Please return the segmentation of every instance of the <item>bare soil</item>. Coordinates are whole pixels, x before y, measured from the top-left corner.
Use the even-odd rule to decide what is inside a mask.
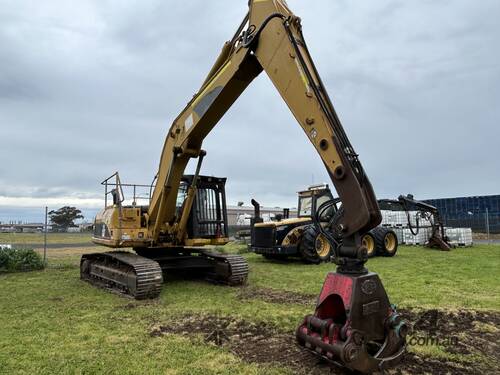
[[[454,355],[465,359],[460,363],[463,368],[462,372],[457,370],[453,373],[473,374],[490,373],[500,374],[500,312],[462,310],[454,311],[443,311],[434,309],[419,312],[408,310],[400,311],[406,320],[412,324],[413,331],[412,336],[421,342],[432,339],[439,340],[439,344],[445,352]],[[476,356],[482,356],[482,363],[474,363],[466,358]]]
[[[412,336],[426,338],[432,336],[449,342],[453,341],[455,345],[443,345],[445,352],[456,355],[453,360],[435,358],[414,353],[408,353],[398,367],[387,372],[394,375],[413,374],[490,374],[499,373],[500,355],[498,345],[500,341],[500,314],[495,312],[484,312],[464,311],[448,312],[435,310],[417,311],[401,311],[405,317],[413,326]],[[176,334],[199,340],[200,334],[206,343],[225,348],[245,361],[259,364],[285,366],[293,369],[295,373],[310,374],[352,374],[352,372],[336,367],[331,367],[328,363],[297,346],[293,332],[283,332],[278,328],[266,323],[255,323],[227,316],[201,315],[186,315],[166,324],[154,324],[150,329],[151,337],[161,337],[167,334]],[[481,363],[476,363],[470,359],[472,354],[480,355]],[[456,341],[450,340],[456,336]]]
[[[262,288],[242,287],[238,294],[238,299],[257,299],[272,303],[283,304],[298,304],[311,306],[315,305],[317,296],[313,295],[303,294],[268,288]]]
[[[150,333],[151,337],[160,337],[166,334],[177,334],[192,338],[196,335],[202,335],[205,342],[225,348],[247,362],[271,365],[284,365],[291,368],[300,373],[323,374],[330,370],[328,366],[296,345],[293,334],[281,332],[271,325],[264,323],[260,324],[234,318],[209,315],[194,316],[189,314],[167,325],[156,325],[152,327]]]

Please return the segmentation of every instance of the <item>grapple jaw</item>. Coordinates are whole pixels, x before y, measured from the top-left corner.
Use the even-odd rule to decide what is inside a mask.
[[[307,349],[333,363],[344,367],[364,373],[370,373],[391,367],[398,363],[405,351],[408,326],[401,318],[394,307],[390,305],[387,295],[377,274],[373,273],[355,274],[332,273],[328,274],[319,297],[315,313],[305,317],[303,323],[297,328],[296,337],[299,344]]]

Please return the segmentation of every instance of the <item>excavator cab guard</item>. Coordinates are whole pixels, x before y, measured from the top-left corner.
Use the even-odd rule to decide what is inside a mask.
[[[227,213],[225,189],[226,178],[222,178],[206,176],[199,176],[198,179],[196,195],[193,204],[187,226],[188,238],[228,238]],[[183,190],[187,192],[187,187],[192,185],[193,175],[185,175],[182,180],[182,184],[179,193]]]

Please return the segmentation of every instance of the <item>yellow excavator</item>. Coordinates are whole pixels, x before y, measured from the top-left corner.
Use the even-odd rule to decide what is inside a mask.
[[[227,241],[221,228],[224,223],[211,223],[217,229],[206,236],[188,231],[188,222],[193,219],[197,201],[207,202],[199,193],[201,159],[205,154],[202,148],[203,140],[254,78],[265,71],[318,153],[337,191],[342,207],[324,224],[320,224],[317,216],[313,218],[318,230],[334,249],[333,258],[338,270],[327,275],[314,314],[306,316],[296,331],[298,344],[333,363],[366,373],[386,368],[398,361],[404,352],[407,326],[389,300],[379,277],[365,268],[367,250],[362,244],[361,236],[380,223],[381,215],[372,186],[341,124],[308,50],[302,33],[301,20],[291,12],[284,0],[249,0],[249,11],[231,40],[225,43],[220,54],[199,90],[175,120],[168,132],[161,156],[159,168],[149,204],[145,206],[125,206],[121,204],[120,183],[114,184],[113,203],[96,217],[93,241],[113,248],[132,247],[137,254],[119,251],[84,255],[81,260],[81,277],[89,282],[141,298],[158,297],[162,279],[162,270],[189,269],[202,269],[205,276],[213,280],[233,284],[243,283],[249,269],[243,258],[237,255],[224,255],[205,250],[201,245],[221,244]],[[197,170],[190,180],[184,176],[185,167],[191,158],[198,158]],[[318,210],[321,214],[339,201],[331,200],[322,203]],[[213,207],[213,203],[201,204],[205,207]]]

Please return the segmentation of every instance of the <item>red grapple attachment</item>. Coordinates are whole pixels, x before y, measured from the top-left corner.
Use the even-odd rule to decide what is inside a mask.
[[[314,315],[307,315],[295,333],[298,343],[314,353],[335,364],[364,373],[370,373],[388,368],[398,363],[405,351],[408,326],[401,318],[394,307],[390,305],[386,292],[377,274],[369,272],[362,274],[346,274],[330,272],[325,280]]]

